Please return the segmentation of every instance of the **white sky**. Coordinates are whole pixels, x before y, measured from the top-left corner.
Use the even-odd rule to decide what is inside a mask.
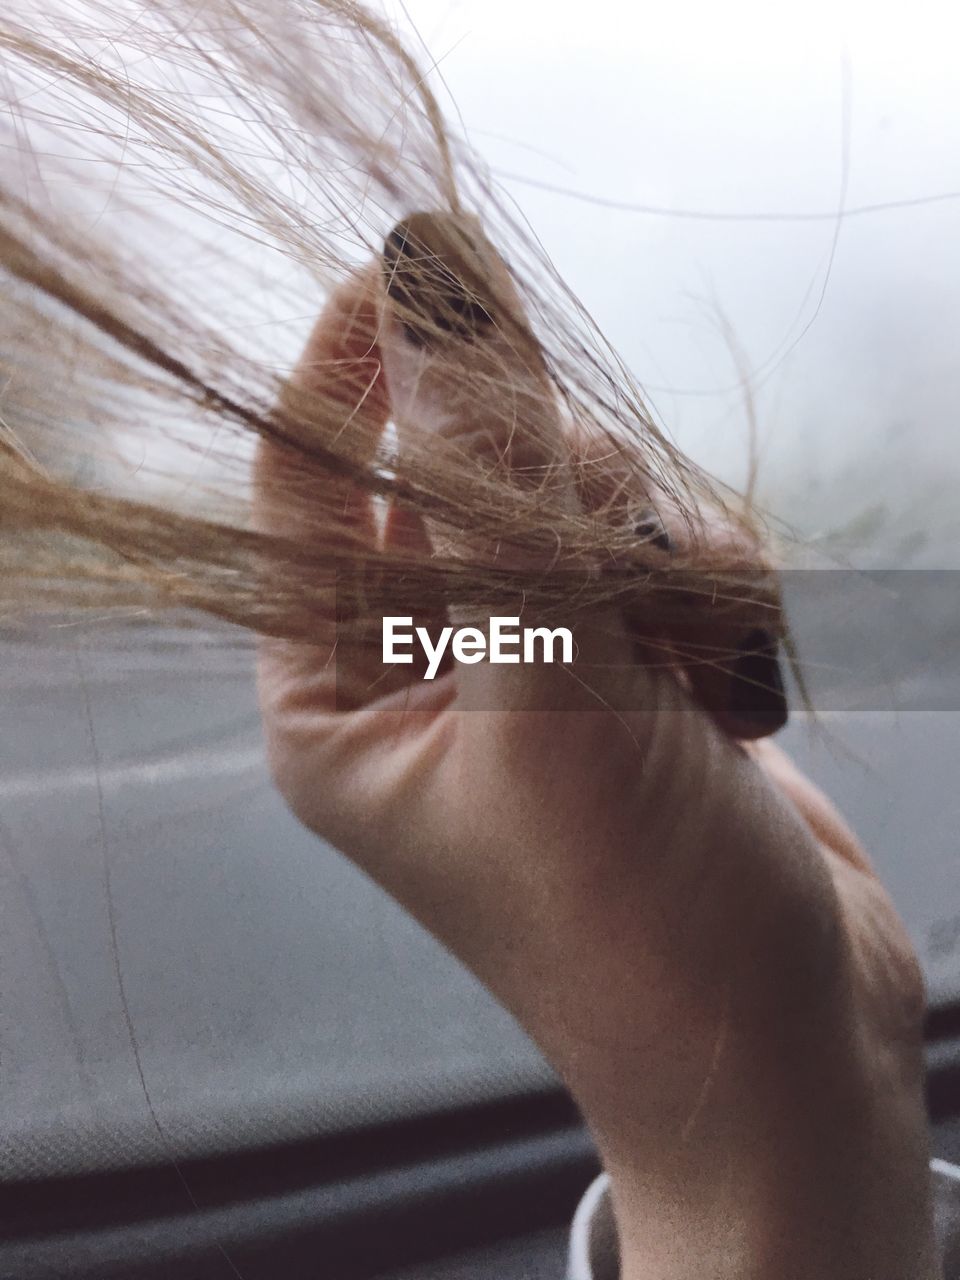
[[[951,4],[702,3],[642,4],[520,0],[410,0],[405,9],[436,59],[475,145],[496,169],[618,201],[706,211],[835,212],[843,190],[844,117],[849,118],[845,207],[960,191],[960,8]],[[804,338],[786,354],[817,309],[837,223],[691,221],[608,209],[507,183],[563,272],[647,387],[662,418],[695,453],[733,478],[742,477],[744,418],[738,392],[713,393],[738,381],[729,350],[717,331],[714,304],[722,306],[752,367],[762,366],[758,392],[768,498],[793,516],[812,510],[819,482],[825,509],[810,518],[833,523],[879,500],[895,523],[933,519],[930,486],[960,475],[957,406],[960,402],[960,200],[847,219],[840,231],[822,307]]]
[[[836,220],[836,209],[960,192],[960,6],[943,0],[884,4],[726,0],[677,0],[631,4],[618,0],[418,0],[384,0],[401,27],[415,25],[450,92],[445,104],[497,173],[574,189],[608,201],[723,214],[825,214],[820,220],[690,219],[606,207],[503,179],[562,272],[643,383],[662,423],[699,459],[735,483],[745,479],[747,426],[738,371],[717,319],[722,311],[750,369],[761,430],[761,498],[811,535],[874,511],[870,534],[884,563],[905,563],[905,539],[923,564],[960,564],[960,421],[960,199]],[[106,210],[116,178],[110,175],[105,196],[90,188]]]

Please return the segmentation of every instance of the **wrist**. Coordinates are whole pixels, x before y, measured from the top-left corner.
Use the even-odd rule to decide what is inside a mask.
[[[627,1254],[626,1266],[622,1266],[608,1173],[603,1173],[590,1184],[578,1205],[571,1229],[567,1276],[569,1280],[626,1280],[630,1277],[649,1277],[655,1274],[648,1260]],[[941,1280],[943,1267],[940,1261],[955,1239],[960,1239],[960,1167],[948,1165],[941,1161],[932,1161],[930,1167],[931,1180],[940,1209],[935,1246],[935,1260],[928,1269],[921,1264],[915,1275],[924,1279],[929,1275]],[[775,1275],[779,1277],[798,1273],[799,1258],[795,1250],[784,1265],[772,1264],[763,1269],[758,1259],[745,1258],[737,1274],[743,1276]],[[714,1273],[710,1251],[697,1256],[692,1247],[687,1250],[698,1268],[697,1274]],[[806,1274],[848,1277],[849,1271],[838,1268],[834,1270],[811,1270]],[[944,1212],[944,1203],[956,1207],[953,1212]],[[797,1238],[804,1240],[802,1232]]]
[[[711,1051],[699,1040],[691,1018],[685,1021],[689,1033],[671,1056],[669,1074],[640,1069],[634,1054],[598,1087],[596,1077],[580,1082],[580,1106],[593,1131],[608,1175],[621,1256],[620,1280],[795,1280],[933,1280],[941,1275],[933,1233],[929,1140],[923,1092],[923,1063],[920,1037],[888,1037],[863,1018],[841,984],[800,1016],[772,1016],[749,1031],[743,1010],[718,1009]]]
[[[709,1130],[642,1164],[605,1161],[621,1259],[620,1280],[777,1280],[939,1280],[941,1273],[933,1231],[928,1141],[917,1098],[887,1093],[883,1114],[870,1119],[871,1106],[847,1112],[841,1120],[826,1116],[808,1096],[794,1101],[792,1124],[745,1124],[739,1139],[729,1133],[717,1144]]]

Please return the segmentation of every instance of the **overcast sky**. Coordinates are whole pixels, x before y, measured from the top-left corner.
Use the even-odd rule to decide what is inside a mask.
[[[726,214],[835,214],[836,209],[960,192],[960,80],[956,67],[960,21],[952,4],[623,3],[522,0],[411,0],[396,18],[414,23],[435,59],[477,148],[497,170],[616,202]],[[939,551],[936,540],[960,543],[954,512],[959,478],[960,199],[850,217],[809,221],[703,220],[631,212],[555,195],[512,180],[506,183],[561,269],[648,389],[661,418],[697,455],[735,480],[743,475],[745,421],[734,362],[716,321],[722,310],[757,378],[766,495],[774,506],[816,529],[879,506],[894,550],[911,527],[928,523],[934,539],[922,562],[960,563],[956,549]]]
[[[960,565],[960,422],[960,197],[960,149],[960,22],[956,0],[786,4],[779,0],[644,0],[384,0],[392,16],[424,45],[420,62],[436,61],[431,83],[518,204],[562,272],[639,378],[660,421],[692,454],[735,484],[746,478],[747,420],[731,334],[749,371],[761,438],[760,497],[808,535],[857,522],[856,561]],[[116,194],[120,168],[113,159],[98,185],[82,173],[102,231],[111,208],[125,237],[133,234]],[[286,315],[287,297],[277,288],[277,314],[295,347],[299,332]],[[543,189],[565,187],[585,199]]]

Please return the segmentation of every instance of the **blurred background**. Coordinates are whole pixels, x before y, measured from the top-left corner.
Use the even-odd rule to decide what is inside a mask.
[[[960,401],[960,91],[955,62],[960,16],[949,3],[729,3],[689,0],[667,5],[486,0],[412,0],[393,9],[399,24],[417,30],[460,112],[466,132],[503,183],[564,275],[643,385],[662,424],[707,467],[738,485],[746,480],[749,391],[758,425],[761,501],[806,537],[857,565],[956,567],[960,556],[958,405]]]

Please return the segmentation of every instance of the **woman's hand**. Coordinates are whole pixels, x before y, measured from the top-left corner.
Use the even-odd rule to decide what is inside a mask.
[[[921,1048],[922,981],[908,938],[857,841],[827,799],[768,740],[745,745],[730,736],[729,681],[687,682],[636,664],[628,619],[609,613],[578,629],[575,665],[459,666],[428,683],[411,666],[384,669],[378,645],[338,653],[334,634],[318,636],[314,648],[269,640],[262,645],[259,682],[269,751],[277,783],[300,820],[356,861],[474,972],[529,1032],[572,1091],[596,1139],[611,1180],[625,1280],[701,1277],[841,1277],[845,1280],[926,1280],[938,1274],[930,1231]],[[359,449],[373,450],[387,420],[429,419],[444,401],[443,380],[430,377],[432,354],[393,317],[378,271],[370,271],[332,297],[294,378],[301,388],[349,405]],[[283,535],[302,536],[312,504],[341,504],[357,542],[389,541],[429,556],[430,538],[420,522],[394,511],[380,529],[369,499],[324,476],[311,479],[277,446],[264,444],[258,460],[258,502],[262,525]],[[494,404],[437,416],[442,448],[489,449],[503,430]],[[571,458],[571,501],[590,502]],[[543,421],[530,428],[531,449],[544,449]],[[643,699],[624,697],[627,680]]]

